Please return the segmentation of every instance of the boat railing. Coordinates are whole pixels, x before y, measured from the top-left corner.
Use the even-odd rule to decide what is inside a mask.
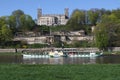
[[[67,54],[71,53],[78,54],[89,54],[91,50],[91,49],[86,50],[88,49],[86,48],[54,48],[54,51],[62,51],[62,52]],[[38,54],[43,55],[47,54],[52,50],[50,49],[39,49],[41,50],[36,49],[32,49],[28,50],[29,49],[21,51],[24,53],[31,54]]]

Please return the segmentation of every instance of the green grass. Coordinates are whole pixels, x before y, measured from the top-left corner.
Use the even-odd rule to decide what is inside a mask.
[[[21,55],[23,53],[19,52],[17,53],[13,52],[0,52],[0,55]]]
[[[4,64],[0,65],[0,80],[120,80],[120,65],[114,64],[115,65],[109,64],[101,64],[103,65],[97,64],[81,65],[31,65],[15,64]]]

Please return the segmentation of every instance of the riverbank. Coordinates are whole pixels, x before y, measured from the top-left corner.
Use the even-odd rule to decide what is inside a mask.
[[[0,52],[0,56],[3,55],[9,55],[11,56],[14,55],[12,56],[17,55],[22,55],[22,53],[20,52],[14,53],[16,52]]]
[[[1,80],[119,80],[120,78],[119,74],[120,70],[120,65],[118,64],[113,64],[115,65],[109,64],[96,64],[92,65],[94,64],[84,65],[31,65],[15,64],[3,64],[1,65],[0,66],[0,74],[1,74],[0,76]]]

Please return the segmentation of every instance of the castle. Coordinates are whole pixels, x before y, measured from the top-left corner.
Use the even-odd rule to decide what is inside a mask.
[[[64,14],[42,14],[42,9],[38,9],[37,18],[37,24],[40,25],[52,26],[61,25],[65,25],[67,22],[69,18],[69,15],[68,8],[65,8],[64,10]]]

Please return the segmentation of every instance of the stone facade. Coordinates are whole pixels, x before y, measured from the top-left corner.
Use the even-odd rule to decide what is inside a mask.
[[[53,36],[41,36],[39,37],[16,37],[15,36],[14,41],[26,41],[28,45],[29,44],[37,44],[35,43],[40,44],[47,44],[55,42],[53,41],[53,39],[54,41]]]
[[[65,25],[67,22],[69,18],[69,15],[68,8],[65,8],[64,14],[42,14],[42,9],[38,9],[37,17],[38,19],[37,20],[37,24],[40,25],[52,26],[59,25]]]
[[[19,37],[19,35],[14,38],[14,41],[25,41],[29,44],[33,44],[37,43],[44,44],[52,44],[56,41],[60,41],[64,42],[71,43],[74,41],[88,40],[91,41],[93,40],[93,36],[85,36],[85,32],[82,30],[80,31],[75,31],[65,32],[59,31],[61,32],[55,32],[50,35],[46,36],[39,36],[41,35],[37,36],[33,36],[36,34],[32,35],[30,34],[33,32],[27,32],[26,35],[21,35],[21,33]],[[30,35],[27,35],[28,34]]]

